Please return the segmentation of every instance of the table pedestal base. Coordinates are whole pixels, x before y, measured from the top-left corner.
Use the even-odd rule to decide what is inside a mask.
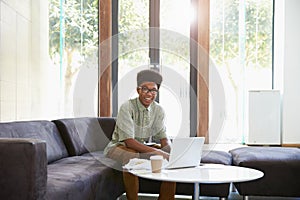
[[[194,189],[193,200],[198,200],[200,195],[200,187],[199,183],[194,183]]]

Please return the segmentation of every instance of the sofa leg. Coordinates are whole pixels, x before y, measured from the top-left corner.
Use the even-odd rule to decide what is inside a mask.
[[[249,196],[243,196],[243,200],[249,200]]]

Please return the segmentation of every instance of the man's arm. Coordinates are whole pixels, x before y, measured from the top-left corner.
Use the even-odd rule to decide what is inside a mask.
[[[169,153],[166,152],[160,149],[155,148],[148,146],[145,145],[132,138],[128,139],[127,139],[124,141],[127,147],[135,150],[141,153],[147,153],[157,155],[162,155],[165,159],[169,159]],[[165,141],[164,144],[166,144]]]

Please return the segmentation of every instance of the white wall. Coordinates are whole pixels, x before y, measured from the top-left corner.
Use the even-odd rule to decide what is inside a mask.
[[[48,64],[48,24],[47,1],[35,0],[0,0],[0,121],[7,121],[45,118],[50,117],[55,110],[50,108],[50,104],[58,104],[54,100],[58,98],[49,98],[50,95],[56,95],[53,91],[55,87],[56,80],[47,80],[48,75],[57,71]],[[50,83],[52,90],[48,89]]]
[[[26,117],[27,113],[30,113],[30,101],[27,95],[30,96],[29,85],[29,67],[31,64],[31,55],[30,51],[31,47],[31,11],[30,9],[31,1],[26,0],[20,2],[9,0],[0,0],[0,11],[1,9],[0,26],[1,33],[0,36],[0,73],[0,120],[12,120],[21,117]]]
[[[299,82],[300,78],[300,55],[299,51],[300,43],[300,27],[299,23],[300,15],[300,0],[285,0],[285,10],[284,14],[285,18],[284,22],[285,26],[284,33],[284,63],[283,61],[284,69],[283,105],[282,122],[282,144],[300,144],[300,130],[299,126],[300,122],[299,116],[300,108],[300,86]]]

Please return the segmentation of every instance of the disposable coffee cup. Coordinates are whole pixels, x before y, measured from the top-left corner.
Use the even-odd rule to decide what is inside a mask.
[[[153,156],[150,157],[151,163],[151,167],[152,173],[160,173],[161,171],[162,166],[163,162],[163,156],[157,155]]]

